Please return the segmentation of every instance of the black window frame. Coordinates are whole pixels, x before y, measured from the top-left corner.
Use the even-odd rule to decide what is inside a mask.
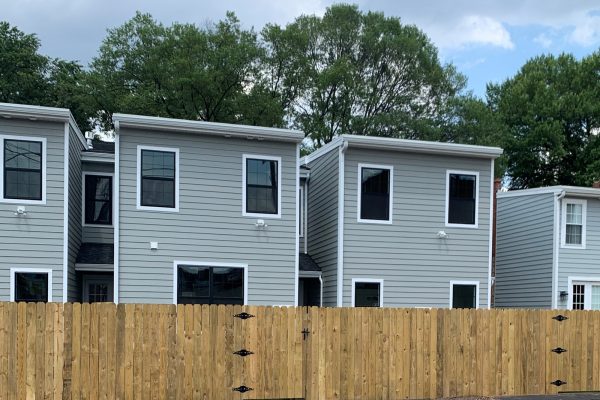
[[[446,179],[447,190],[446,201],[447,206],[446,213],[446,225],[450,226],[467,227],[472,227],[474,228],[478,226],[478,209],[479,195],[478,191],[479,183],[479,174],[475,172],[465,171],[448,171]],[[474,178],[473,188],[473,196],[471,200],[469,200],[465,197],[455,195],[455,190],[453,190],[453,176],[457,176],[460,181],[460,177],[467,177]],[[459,220],[460,214],[453,212],[453,208],[458,206],[455,202],[464,203],[468,201],[472,201],[472,222],[467,222]]]
[[[138,178],[140,183],[139,206],[145,208],[153,208],[169,210],[175,210],[178,208],[177,199],[177,193],[178,189],[177,185],[178,167],[178,152],[174,149],[141,148],[139,153],[140,161],[140,169]],[[163,153],[169,153],[173,155],[173,161],[174,165],[173,172],[173,177],[171,178],[155,176],[150,176],[144,177],[144,152]],[[145,180],[163,181],[167,182],[172,180],[173,186],[172,205],[162,205],[145,201],[144,194],[144,184]]]
[[[214,304],[237,305],[244,305],[245,301],[246,285],[247,285],[246,278],[245,269],[241,267],[233,266],[193,265],[195,264],[178,264],[175,272],[177,275],[177,286],[176,290],[177,304]],[[180,275],[180,268],[193,268],[208,269],[208,283],[207,288],[209,293],[208,296],[182,296],[181,293],[182,283]],[[221,296],[223,297],[216,296],[213,292],[215,269],[230,269],[237,270],[241,273],[242,285],[242,290],[241,297]],[[227,302],[228,300],[232,300],[232,302]]]
[[[86,174],[84,176],[84,208],[83,212],[84,216],[84,224],[86,225],[113,226],[113,176],[106,174]],[[95,198],[91,199],[88,199],[88,193],[89,189],[88,178],[95,179],[109,179],[109,200]],[[88,218],[89,217],[95,215],[96,202],[103,202],[108,204],[109,216],[108,220],[111,222],[98,222]],[[94,211],[91,215],[88,211],[91,204]]]
[[[361,164],[359,167],[359,185],[360,207],[358,210],[359,222],[392,223],[393,206],[392,204],[393,194],[393,167],[389,166]],[[364,174],[365,170],[372,170],[387,171],[387,200],[385,203],[385,207],[386,218],[372,215],[365,215],[369,205],[368,201],[369,196],[379,196],[384,197],[378,192],[367,192],[365,178]],[[380,209],[377,205],[375,205],[376,209]]]
[[[50,302],[51,279],[49,271],[22,271],[18,270],[13,272],[13,300],[16,302],[43,302],[45,303]],[[19,283],[20,277],[26,275],[46,275],[45,288],[46,299],[32,298],[25,298],[19,294]]]
[[[281,160],[278,158],[262,158],[258,156],[248,156],[244,158],[245,180],[245,185],[244,189],[245,193],[244,213],[249,215],[270,216],[276,216],[280,215],[280,200],[279,185],[281,184],[280,167]],[[275,182],[270,185],[250,184],[249,182],[248,175],[250,171],[249,164],[250,161],[257,161],[274,163],[274,174],[271,175],[275,177]],[[274,202],[274,212],[266,211],[258,209],[251,210],[249,207],[250,197],[248,188],[271,189]]]
[[[4,138],[2,141],[2,156],[3,178],[3,182],[2,195],[4,199],[11,200],[42,201],[44,198],[44,161],[45,163],[44,154],[44,140],[13,138]],[[39,168],[40,169],[7,167],[7,142],[17,142],[34,143],[39,144],[40,148],[39,156],[40,158]],[[20,172],[39,173],[39,197],[32,197],[34,196],[27,197],[11,196],[7,195],[8,172]]]

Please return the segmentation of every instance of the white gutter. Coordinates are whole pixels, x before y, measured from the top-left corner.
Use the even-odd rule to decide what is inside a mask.
[[[296,171],[295,186],[295,200],[295,216],[296,214],[295,223],[296,221],[295,230],[295,275],[294,298],[294,306],[298,306],[299,290],[299,250],[300,217],[300,213],[298,212],[300,204],[300,199],[299,195],[300,187],[300,164],[299,160],[300,156],[300,142],[296,146],[296,150],[295,167]]]
[[[558,273],[559,265],[560,245],[559,247],[560,239],[559,235],[561,223],[560,218],[560,206],[561,200],[565,197],[566,193],[563,189],[560,193],[556,193],[555,197],[554,206],[554,228],[553,237],[554,241],[553,262],[552,289],[552,309],[558,309]]]

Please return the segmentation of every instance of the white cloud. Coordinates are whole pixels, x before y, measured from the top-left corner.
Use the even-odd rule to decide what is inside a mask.
[[[594,15],[587,15],[585,19],[579,24],[575,28],[569,36],[570,41],[577,44],[584,46],[592,46],[600,42],[600,16]]]
[[[552,44],[553,43],[552,39],[545,34],[546,33],[541,33],[533,39],[534,42],[540,45],[544,48],[549,48]]]
[[[495,46],[507,49],[514,49],[514,44],[511,39],[510,34],[499,21],[487,16],[471,15],[462,18],[455,30],[455,34],[459,33],[456,37],[456,45],[460,47],[465,45],[474,44],[478,44]]]

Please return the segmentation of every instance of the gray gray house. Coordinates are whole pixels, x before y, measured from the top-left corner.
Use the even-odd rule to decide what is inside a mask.
[[[361,136],[343,135],[300,161],[310,174],[306,188],[307,198],[305,250],[321,268],[322,304],[329,306],[471,307],[486,307],[490,305],[491,244],[494,159],[503,152],[499,148]]]
[[[497,228],[495,305],[499,307],[514,307],[568,309],[600,309],[600,269],[597,264],[600,257],[600,189],[583,187],[556,186],[504,192],[497,193]]]

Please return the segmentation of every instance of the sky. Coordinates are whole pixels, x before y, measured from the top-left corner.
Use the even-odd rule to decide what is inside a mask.
[[[484,97],[486,84],[490,82],[499,83],[516,74],[521,66],[530,58],[541,54],[569,52],[580,58],[600,50],[600,1],[596,0],[356,0],[349,2],[358,5],[361,10],[381,11],[387,16],[399,17],[403,23],[415,25],[425,32],[438,48],[441,60],[445,63],[453,63],[468,79],[468,89],[478,96]],[[222,19],[227,11],[234,11],[244,26],[259,31],[267,23],[285,24],[302,14],[322,15],[328,6],[339,1],[319,0],[41,0],[0,0],[0,20],[5,20],[27,33],[36,33],[42,42],[41,52],[49,56],[78,61],[86,66],[96,54],[107,29],[119,26],[132,17],[137,10],[150,13],[162,23],[183,22],[201,24]]]

